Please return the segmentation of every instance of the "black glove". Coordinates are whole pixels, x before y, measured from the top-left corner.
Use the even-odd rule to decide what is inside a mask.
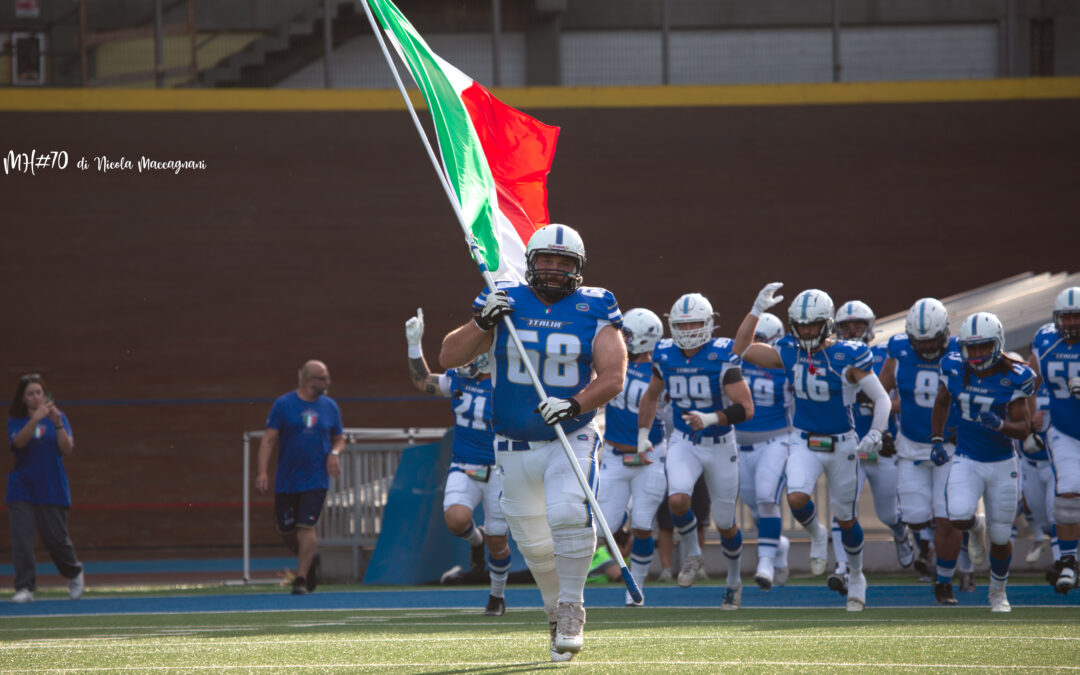
[[[513,312],[509,300],[505,291],[501,290],[497,290],[489,294],[486,299],[484,306],[474,320],[478,327],[484,331],[490,331],[498,322],[502,317]]]
[[[882,446],[878,453],[880,457],[888,458],[896,455],[897,451],[894,437],[888,430],[882,433]]]

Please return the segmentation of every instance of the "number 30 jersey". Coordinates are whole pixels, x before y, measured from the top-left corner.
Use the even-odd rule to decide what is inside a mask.
[[[999,373],[996,367],[992,373],[980,378],[967,369],[959,352],[947,353],[941,362],[941,374],[955,405],[961,410],[957,428],[957,454],[982,462],[994,462],[1007,459],[1014,454],[1013,440],[1002,433],[985,427],[979,421],[980,412],[991,411],[1003,419],[1008,419],[1008,406],[1015,400],[1028,397],[1034,394],[1035,372],[1025,364],[1013,363],[1005,373]]]
[[[941,361],[950,353],[958,353],[958,342],[955,336],[949,338],[945,354],[933,361],[926,361],[914,351],[906,334],[893,335],[888,344],[888,356],[896,361],[895,380],[901,403],[900,418],[900,432],[910,440],[919,443],[930,443],[932,434],[931,427],[932,410],[939,388],[940,377],[939,373]],[[958,407],[951,406],[945,429],[945,435],[947,439],[955,435]]]
[[[1080,399],[1075,398],[1070,392],[1068,380],[1074,377],[1080,377],[1080,342],[1070,345],[1061,338],[1055,324],[1050,323],[1043,326],[1037,333],[1032,346],[1032,350],[1039,360],[1039,366],[1043,380],[1049,391],[1049,408],[1053,426],[1069,436],[1080,439]]]
[[[739,368],[741,361],[732,350],[733,342],[727,338],[717,338],[701,347],[694,355],[688,358],[672,339],[666,338],[658,343],[653,352],[653,369],[663,380],[672,403],[674,428],[687,435],[698,437],[714,438],[727,434],[734,427],[717,425],[707,427],[700,432],[695,432],[682,418],[683,413],[693,410],[708,412],[718,411],[732,404],[723,391],[723,379],[729,369]]]
[[[851,406],[854,402],[858,386],[847,381],[844,375],[847,368],[852,367],[871,371],[874,357],[866,343],[853,341],[833,341],[821,350],[810,353],[800,347],[794,337],[789,334],[781,338],[775,347],[781,358],[795,397],[793,426],[802,431],[817,434],[842,434],[853,430]]]
[[[490,378],[474,379],[461,376],[456,369],[451,369],[439,377],[439,389],[441,394],[451,398],[455,421],[452,460],[460,463],[483,464],[491,465],[495,464],[493,431],[491,425],[492,408],[491,403],[492,386]]]
[[[647,361],[639,363],[628,363],[623,390],[607,404],[605,411],[606,428],[605,436],[608,441],[636,447],[638,434],[638,417],[640,401],[650,382],[652,371],[652,363]],[[649,441],[659,450],[664,437],[664,427],[660,414],[660,405],[649,433]]]
[[[622,316],[613,294],[602,288],[582,287],[549,306],[542,302],[527,285],[517,282],[497,282],[498,289],[506,291],[513,313],[509,315],[548,397],[570,398],[585,388],[592,377],[593,341],[601,329],[609,325],[621,328]],[[492,364],[493,399],[493,426],[496,433],[515,440],[532,441],[549,441],[557,438],[554,428],[547,425],[539,413],[534,412],[540,400],[521,358],[501,320],[494,329],[495,333],[489,357]],[[563,431],[569,433],[589,424],[596,412],[590,411],[562,423]],[[487,294],[486,289],[474,301],[474,312],[483,309]]]

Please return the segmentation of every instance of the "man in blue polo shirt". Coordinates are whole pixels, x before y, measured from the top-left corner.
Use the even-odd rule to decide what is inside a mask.
[[[275,446],[280,446],[274,484],[276,521],[279,532],[290,549],[298,555],[297,575],[292,584],[292,593],[300,596],[316,588],[319,565],[315,527],[320,515],[331,478],[337,478],[340,473],[339,456],[345,444],[340,412],[336,402],[326,395],[330,380],[327,366],[320,361],[310,360],[300,368],[298,388],[278,398],[270,411],[258,454],[256,487],[261,494],[269,489],[268,469],[270,456]]]

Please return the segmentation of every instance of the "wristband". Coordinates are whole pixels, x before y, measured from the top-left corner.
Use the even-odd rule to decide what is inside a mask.
[[[935,436],[932,436],[930,440],[931,440],[931,443],[940,442],[940,443],[944,443],[944,437],[939,435]]]
[[[341,451],[337,450],[332,450],[330,454],[336,457],[341,455]]]
[[[734,425],[746,421],[747,417],[745,408],[741,403],[736,403],[732,405],[720,411],[720,412],[724,414],[728,425]]]
[[[408,357],[411,359],[418,359],[422,357],[422,352],[420,344],[408,344]]]
[[[651,429],[647,427],[638,427],[638,447],[640,448],[643,442],[648,442]]]

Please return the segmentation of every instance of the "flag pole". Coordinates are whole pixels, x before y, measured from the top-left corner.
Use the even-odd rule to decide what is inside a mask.
[[[495,282],[486,265],[474,237],[466,224],[457,199],[442,166],[438,160],[408,96],[369,4],[369,0],[365,0],[363,4],[366,15],[411,117],[461,227],[466,237],[466,241],[490,292],[496,292]],[[620,568],[622,577],[634,602],[641,602],[643,597],[624,560],[617,544],[565,434],[561,424],[555,424],[554,429],[570,465],[583,491],[610,550]],[[540,399],[544,400],[547,396],[530,358],[522,358],[521,360]],[[503,321],[509,336],[519,354],[527,353],[509,316],[504,316]]]

